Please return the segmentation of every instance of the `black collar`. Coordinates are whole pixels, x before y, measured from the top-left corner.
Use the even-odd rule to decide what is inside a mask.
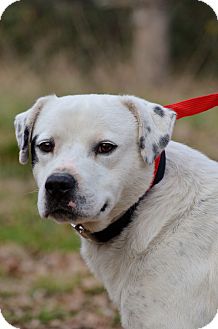
[[[108,226],[108,227],[101,231],[93,233],[91,233],[84,229],[82,225],[77,225],[73,227],[84,237],[90,240],[94,241],[98,243],[105,243],[111,240],[121,234],[121,233],[132,221],[135,211],[140,203],[144,198],[153,186],[157,184],[163,179],[165,171],[166,161],[165,151],[164,150],[161,154],[158,169],[156,175],[152,184],[148,191],[142,196],[141,196],[137,202],[133,205],[117,220]]]

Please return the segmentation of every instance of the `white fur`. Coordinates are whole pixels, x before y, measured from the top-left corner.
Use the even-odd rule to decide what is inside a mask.
[[[82,238],[82,256],[94,274],[102,281],[108,292],[110,297],[120,310],[123,328],[128,329],[197,329],[209,323],[215,315],[218,307],[218,164],[195,150],[178,143],[170,142],[166,149],[167,162],[165,175],[162,181],[151,189],[137,210],[137,214],[131,224],[113,241],[100,245]],[[88,217],[79,217],[75,223],[82,223],[90,231],[97,231],[106,227],[143,195],[150,185],[154,168],[152,148],[162,135],[171,134],[174,121],[172,114],[167,109],[162,118],[153,112],[154,105],[134,97],[126,96],[93,95],[59,97],[51,96],[42,109],[34,125],[32,133],[40,140],[53,137],[56,144],[55,153],[43,155],[38,152],[39,161],[34,168],[34,175],[39,187],[39,212],[43,218],[45,211],[45,182],[48,176],[55,172],[67,172],[75,176],[79,183],[79,194],[86,197],[84,212]],[[110,156],[94,156],[90,147],[99,140],[110,139],[119,146]],[[145,137],[145,146],[140,155],[139,139],[144,133],[149,122],[151,130],[150,135]],[[109,200],[110,208],[103,214],[98,214],[105,200]],[[72,199],[73,208],[79,205]]]

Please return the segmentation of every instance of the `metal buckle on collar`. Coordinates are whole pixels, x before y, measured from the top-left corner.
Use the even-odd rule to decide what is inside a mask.
[[[95,241],[95,240],[92,236],[90,231],[86,230],[83,226],[84,225],[79,224],[75,225],[76,224],[71,224],[71,225],[82,237],[91,241]]]

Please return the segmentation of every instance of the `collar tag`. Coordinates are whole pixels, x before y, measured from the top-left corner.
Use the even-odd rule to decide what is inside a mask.
[[[71,223],[71,225],[78,234],[79,232],[79,236],[80,235],[84,238],[88,240],[94,241],[96,239],[93,239],[91,232],[87,230],[82,226],[84,225],[78,224],[76,225]]]

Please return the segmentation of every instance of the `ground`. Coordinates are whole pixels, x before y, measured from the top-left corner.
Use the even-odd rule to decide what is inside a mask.
[[[0,269],[1,273],[0,292],[0,303],[3,314],[7,321],[21,329],[58,329],[62,328],[71,329],[103,329],[120,328],[118,315],[108,298],[106,293],[102,286],[94,278],[89,272],[86,266],[81,259],[78,253],[72,252],[73,253],[56,251],[45,253],[40,252],[33,253],[22,247],[15,244],[8,244],[0,247]]]

